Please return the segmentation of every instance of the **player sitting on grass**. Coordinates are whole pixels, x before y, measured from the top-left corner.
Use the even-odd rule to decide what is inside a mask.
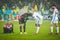
[[[57,30],[56,34],[60,33],[59,32],[58,20],[58,10],[56,6],[56,4],[54,4],[53,6],[52,4],[53,14],[50,16],[52,16],[51,25],[51,35],[53,32],[53,24],[57,25],[56,26],[56,30]]]
[[[32,15],[33,16],[36,23],[35,22],[36,27],[36,31],[35,34],[38,34],[39,33],[40,25],[42,24],[43,16],[42,17],[41,12],[35,11],[34,12]]]
[[[4,33],[9,33],[13,32],[13,25],[14,24],[10,23],[10,21],[4,25],[3,30],[4,28]]]

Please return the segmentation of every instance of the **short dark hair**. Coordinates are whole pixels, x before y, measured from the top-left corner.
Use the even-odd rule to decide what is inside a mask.
[[[55,4],[51,5],[57,7],[57,5]]]

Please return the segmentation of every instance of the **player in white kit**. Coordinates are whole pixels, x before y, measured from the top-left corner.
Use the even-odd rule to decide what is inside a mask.
[[[36,24],[35,22],[36,27],[36,31],[35,34],[38,34],[40,28],[40,24],[42,24],[43,16],[42,17],[41,12],[39,12],[35,11],[33,14],[33,16],[35,20]]]
[[[53,24],[57,25],[56,26],[56,32],[57,30],[56,34],[60,33],[59,32],[58,20],[58,10],[55,4],[53,5],[52,6],[53,12],[52,16],[51,27],[51,33],[53,33]]]

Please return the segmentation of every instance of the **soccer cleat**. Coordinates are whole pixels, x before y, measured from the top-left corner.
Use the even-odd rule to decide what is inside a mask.
[[[58,34],[60,33],[55,33]]]
[[[24,32],[24,34],[27,34],[27,32]]]
[[[39,33],[36,32],[35,34],[37,35]]]
[[[21,31],[20,34],[23,34]]]
[[[50,32],[50,34],[53,34],[53,32]]]

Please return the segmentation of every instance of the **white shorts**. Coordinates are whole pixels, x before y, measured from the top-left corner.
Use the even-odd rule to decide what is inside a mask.
[[[43,22],[43,16],[40,16],[40,19],[37,19],[35,20],[36,24],[42,24]]]
[[[44,20],[35,20],[36,24],[42,24],[42,21]]]
[[[36,24],[40,24],[40,20],[35,20]]]
[[[51,24],[59,23],[58,22],[58,18],[54,18],[56,19],[52,19]]]

